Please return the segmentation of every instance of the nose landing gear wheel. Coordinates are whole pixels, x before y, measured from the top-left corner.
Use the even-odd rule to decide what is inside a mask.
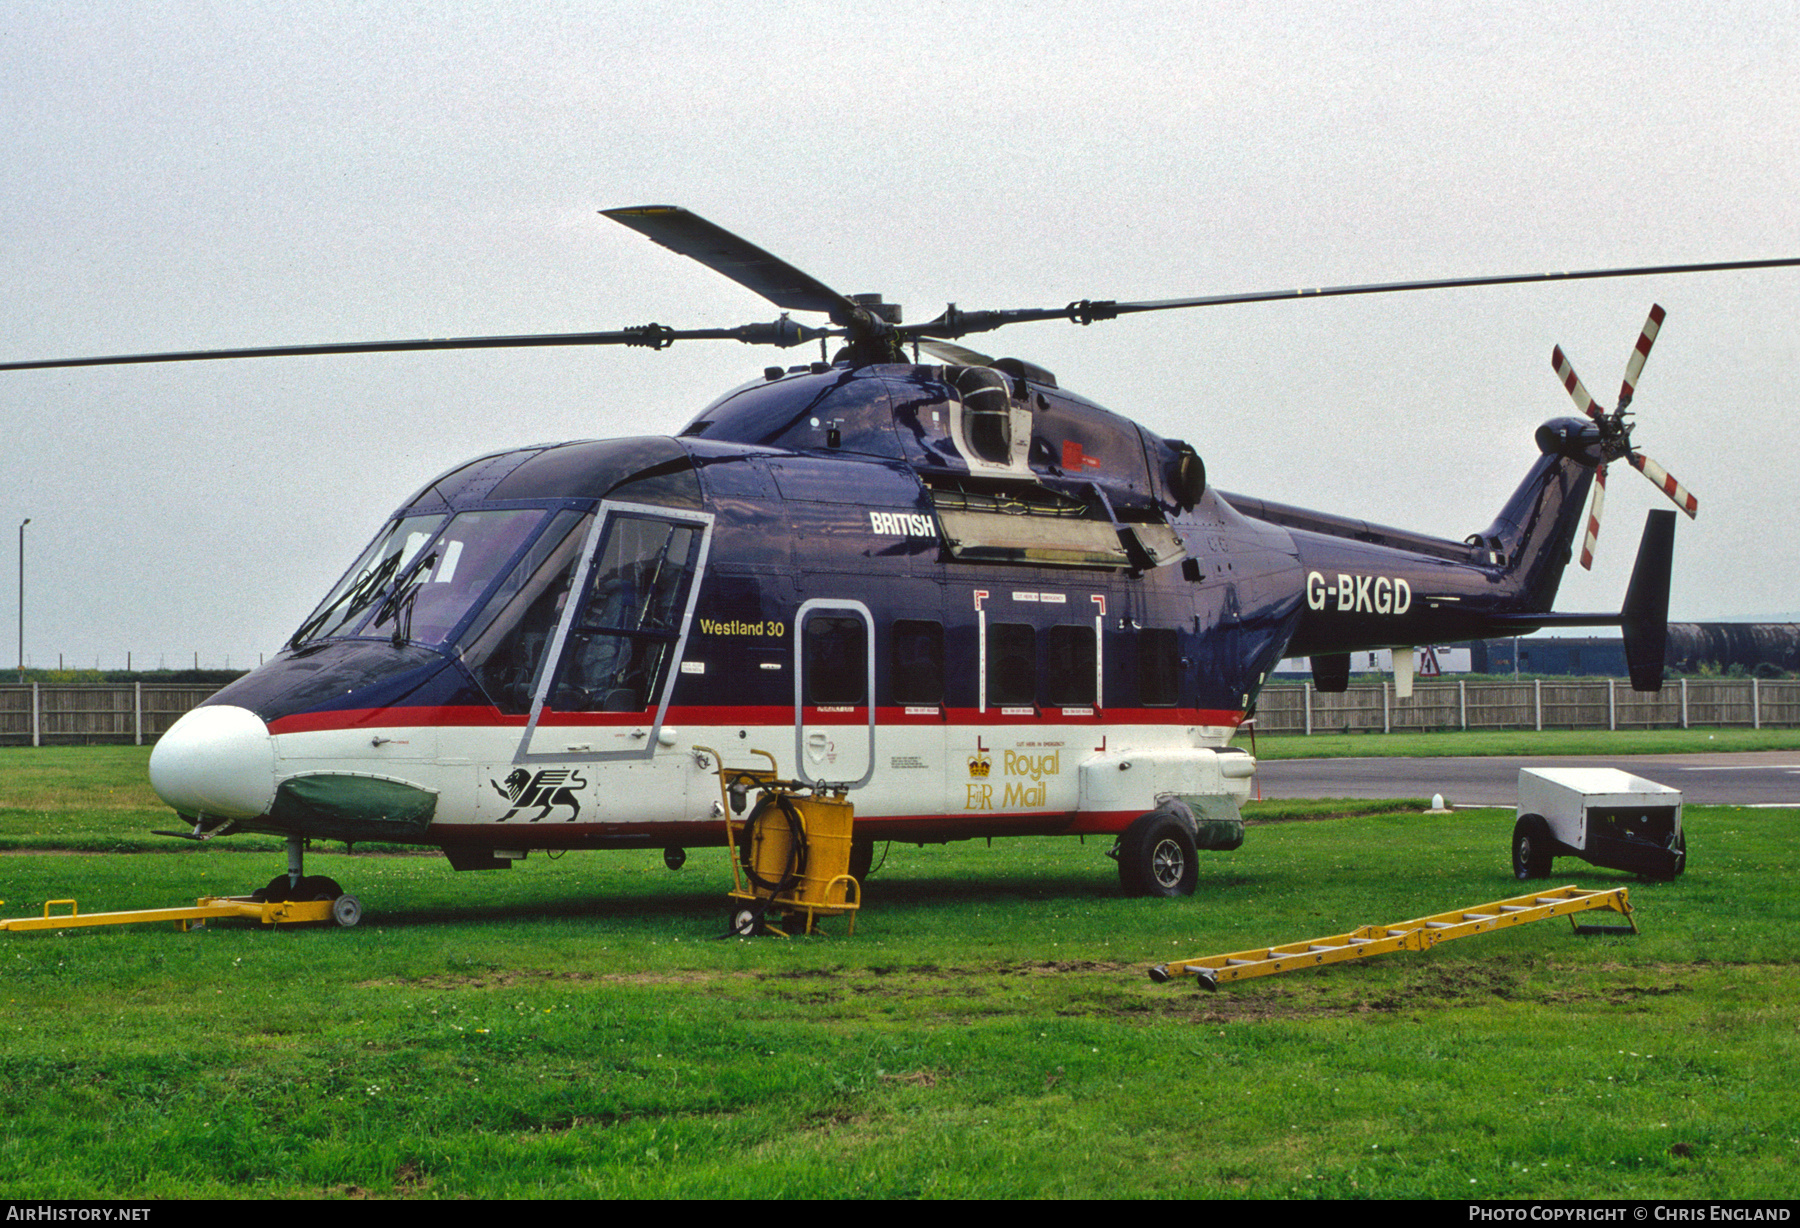
[[[344,895],[343,889],[334,879],[322,876],[310,876],[301,878],[298,887],[294,889],[293,898],[297,900],[310,900],[315,901],[334,900]]]
[[[256,902],[300,902],[334,900],[344,895],[343,889],[334,879],[324,876],[306,876],[301,878],[297,884],[291,883],[288,874],[278,874],[266,886],[251,893],[251,899]]]

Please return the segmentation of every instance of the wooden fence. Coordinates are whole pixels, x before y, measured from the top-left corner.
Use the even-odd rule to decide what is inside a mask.
[[[153,742],[179,718],[218,690],[218,686],[129,683],[108,685],[72,686],[38,684],[0,686],[0,745],[35,745],[112,743],[141,744]]]
[[[1691,679],[1666,682],[1660,694],[1637,694],[1624,680],[1592,680],[1500,682],[1435,681],[1417,683],[1410,699],[1396,699],[1390,682],[1355,684],[1337,695],[1318,692],[1310,683],[1269,685],[1260,695],[1255,718],[1258,732],[1291,734],[1479,729],[1609,729],[1800,726],[1800,682],[1747,679]],[[0,745],[152,743],[182,715],[219,689],[208,685],[135,684],[88,686],[27,685],[0,686]]]
[[[1340,694],[1317,692],[1310,683],[1269,685],[1258,698],[1255,724],[1259,732],[1291,734],[1479,729],[1614,729],[1800,726],[1800,682],[1753,679],[1687,679],[1666,681],[1660,694],[1637,693],[1622,679],[1505,682],[1441,681],[1416,683],[1411,698],[1396,699],[1391,682],[1355,684]]]

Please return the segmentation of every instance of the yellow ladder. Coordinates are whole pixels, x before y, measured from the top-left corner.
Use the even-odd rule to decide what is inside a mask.
[[[1216,990],[1220,983],[1270,975],[1401,951],[1422,951],[1443,942],[1546,919],[1600,909],[1621,913],[1629,923],[1629,928],[1574,925],[1577,933],[1638,933],[1626,887],[1598,892],[1567,886],[1388,925],[1366,926],[1342,934],[1279,946],[1182,960],[1151,967],[1149,977],[1162,984],[1178,976],[1196,976],[1204,989]]]

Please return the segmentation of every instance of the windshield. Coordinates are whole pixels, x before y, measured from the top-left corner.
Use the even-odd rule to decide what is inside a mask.
[[[319,638],[356,635],[381,636],[430,645],[443,643],[546,515],[541,508],[474,511],[457,515],[433,538],[442,517],[437,515],[399,518],[380,534],[370,548],[290,641],[292,648]]]
[[[345,634],[364,619],[372,605],[390,588],[397,573],[413,561],[443,519],[441,515],[406,517],[387,525],[320,606],[304,621],[289,642],[289,647],[298,647],[311,640]]]

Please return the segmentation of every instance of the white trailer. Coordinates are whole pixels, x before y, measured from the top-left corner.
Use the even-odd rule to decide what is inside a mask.
[[[1672,879],[1684,872],[1686,856],[1680,791],[1613,768],[1521,768],[1518,783],[1518,815],[1513,834],[1513,870],[1519,880],[1549,877],[1555,856],[1575,855],[1595,865],[1625,870],[1651,878]]]

